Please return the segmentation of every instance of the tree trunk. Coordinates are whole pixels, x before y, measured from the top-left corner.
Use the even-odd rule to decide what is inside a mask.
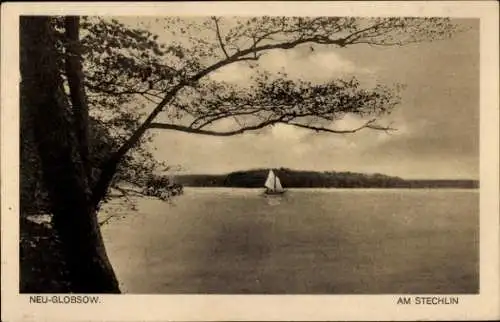
[[[80,156],[88,178],[91,179],[91,166],[89,160],[89,113],[84,84],[84,80],[81,61],[82,57],[79,35],[79,16],[65,16],[65,42],[66,40],[65,70],[70,92],[75,130],[78,141]]]
[[[55,36],[48,17],[20,17],[21,37],[21,74],[22,78],[21,89],[22,104],[26,104],[28,111],[32,114],[35,139],[40,157],[44,181],[50,197],[54,228],[61,241],[63,254],[66,261],[71,279],[71,291],[77,293],[119,293],[118,281],[107,256],[98,223],[95,208],[92,204],[88,180],[81,157],[77,138],[72,123],[69,104],[63,90],[63,84],[59,70],[63,66],[55,48]]]

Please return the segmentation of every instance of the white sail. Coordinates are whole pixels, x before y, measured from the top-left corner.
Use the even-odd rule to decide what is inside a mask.
[[[276,176],[272,170],[270,170],[266,181],[265,181],[264,185],[269,191],[276,192],[280,192],[284,191],[284,190],[280,181],[279,177]]]
[[[275,176],[275,189],[274,187],[275,191],[276,191],[280,192],[284,190],[281,184],[279,177]]]
[[[269,189],[272,190],[276,189],[275,188],[275,182],[276,176],[275,176],[273,171],[271,169],[268,174],[267,180],[265,181],[264,186]]]

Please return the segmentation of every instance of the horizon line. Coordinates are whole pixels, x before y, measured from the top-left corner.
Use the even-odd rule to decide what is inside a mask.
[[[227,175],[236,172],[240,172],[260,170],[278,170],[282,168],[287,170],[296,171],[301,171],[316,172],[320,173],[325,172],[346,173],[348,172],[357,174],[374,175],[378,174],[390,177],[397,178],[405,180],[451,180],[458,181],[462,180],[475,181],[480,181],[480,178],[461,178],[439,177],[407,177],[389,174],[381,172],[362,172],[347,170],[318,170],[298,169],[283,167],[263,167],[259,168],[254,168],[235,170],[231,170],[223,172],[200,172],[178,171],[172,174],[173,176],[192,175]]]

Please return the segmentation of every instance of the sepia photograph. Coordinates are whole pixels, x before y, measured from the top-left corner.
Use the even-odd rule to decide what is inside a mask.
[[[440,16],[328,14],[306,15],[269,13],[170,14],[165,10],[150,14],[76,13],[19,14],[18,21],[18,181],[17,218],[14,225],[18,232],[17,282],[19,295],[29,295],[29,303],[98,303],[101,295],[392,295],[392,305],[460,306],[464,296],[479,296],[482,291],[482,206],[483,186],[481,146],[481,21],[480,17]]]

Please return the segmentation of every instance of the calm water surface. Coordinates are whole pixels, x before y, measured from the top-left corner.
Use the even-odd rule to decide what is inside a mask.
[[[114,220],[102,228],[108,252],[124,291],[134,293],[184,293],[269,294],[304,293],[325,294],[439,293],[476,293],[478,289],[479,191],[475,190],[415,190],[293,189],[281,197],[264,197],[259,189],[199,188],[187,188],[183,196],[175,198],[171,204],[151,199],[140,199],[138,211],[125,214],[125,218]]]

